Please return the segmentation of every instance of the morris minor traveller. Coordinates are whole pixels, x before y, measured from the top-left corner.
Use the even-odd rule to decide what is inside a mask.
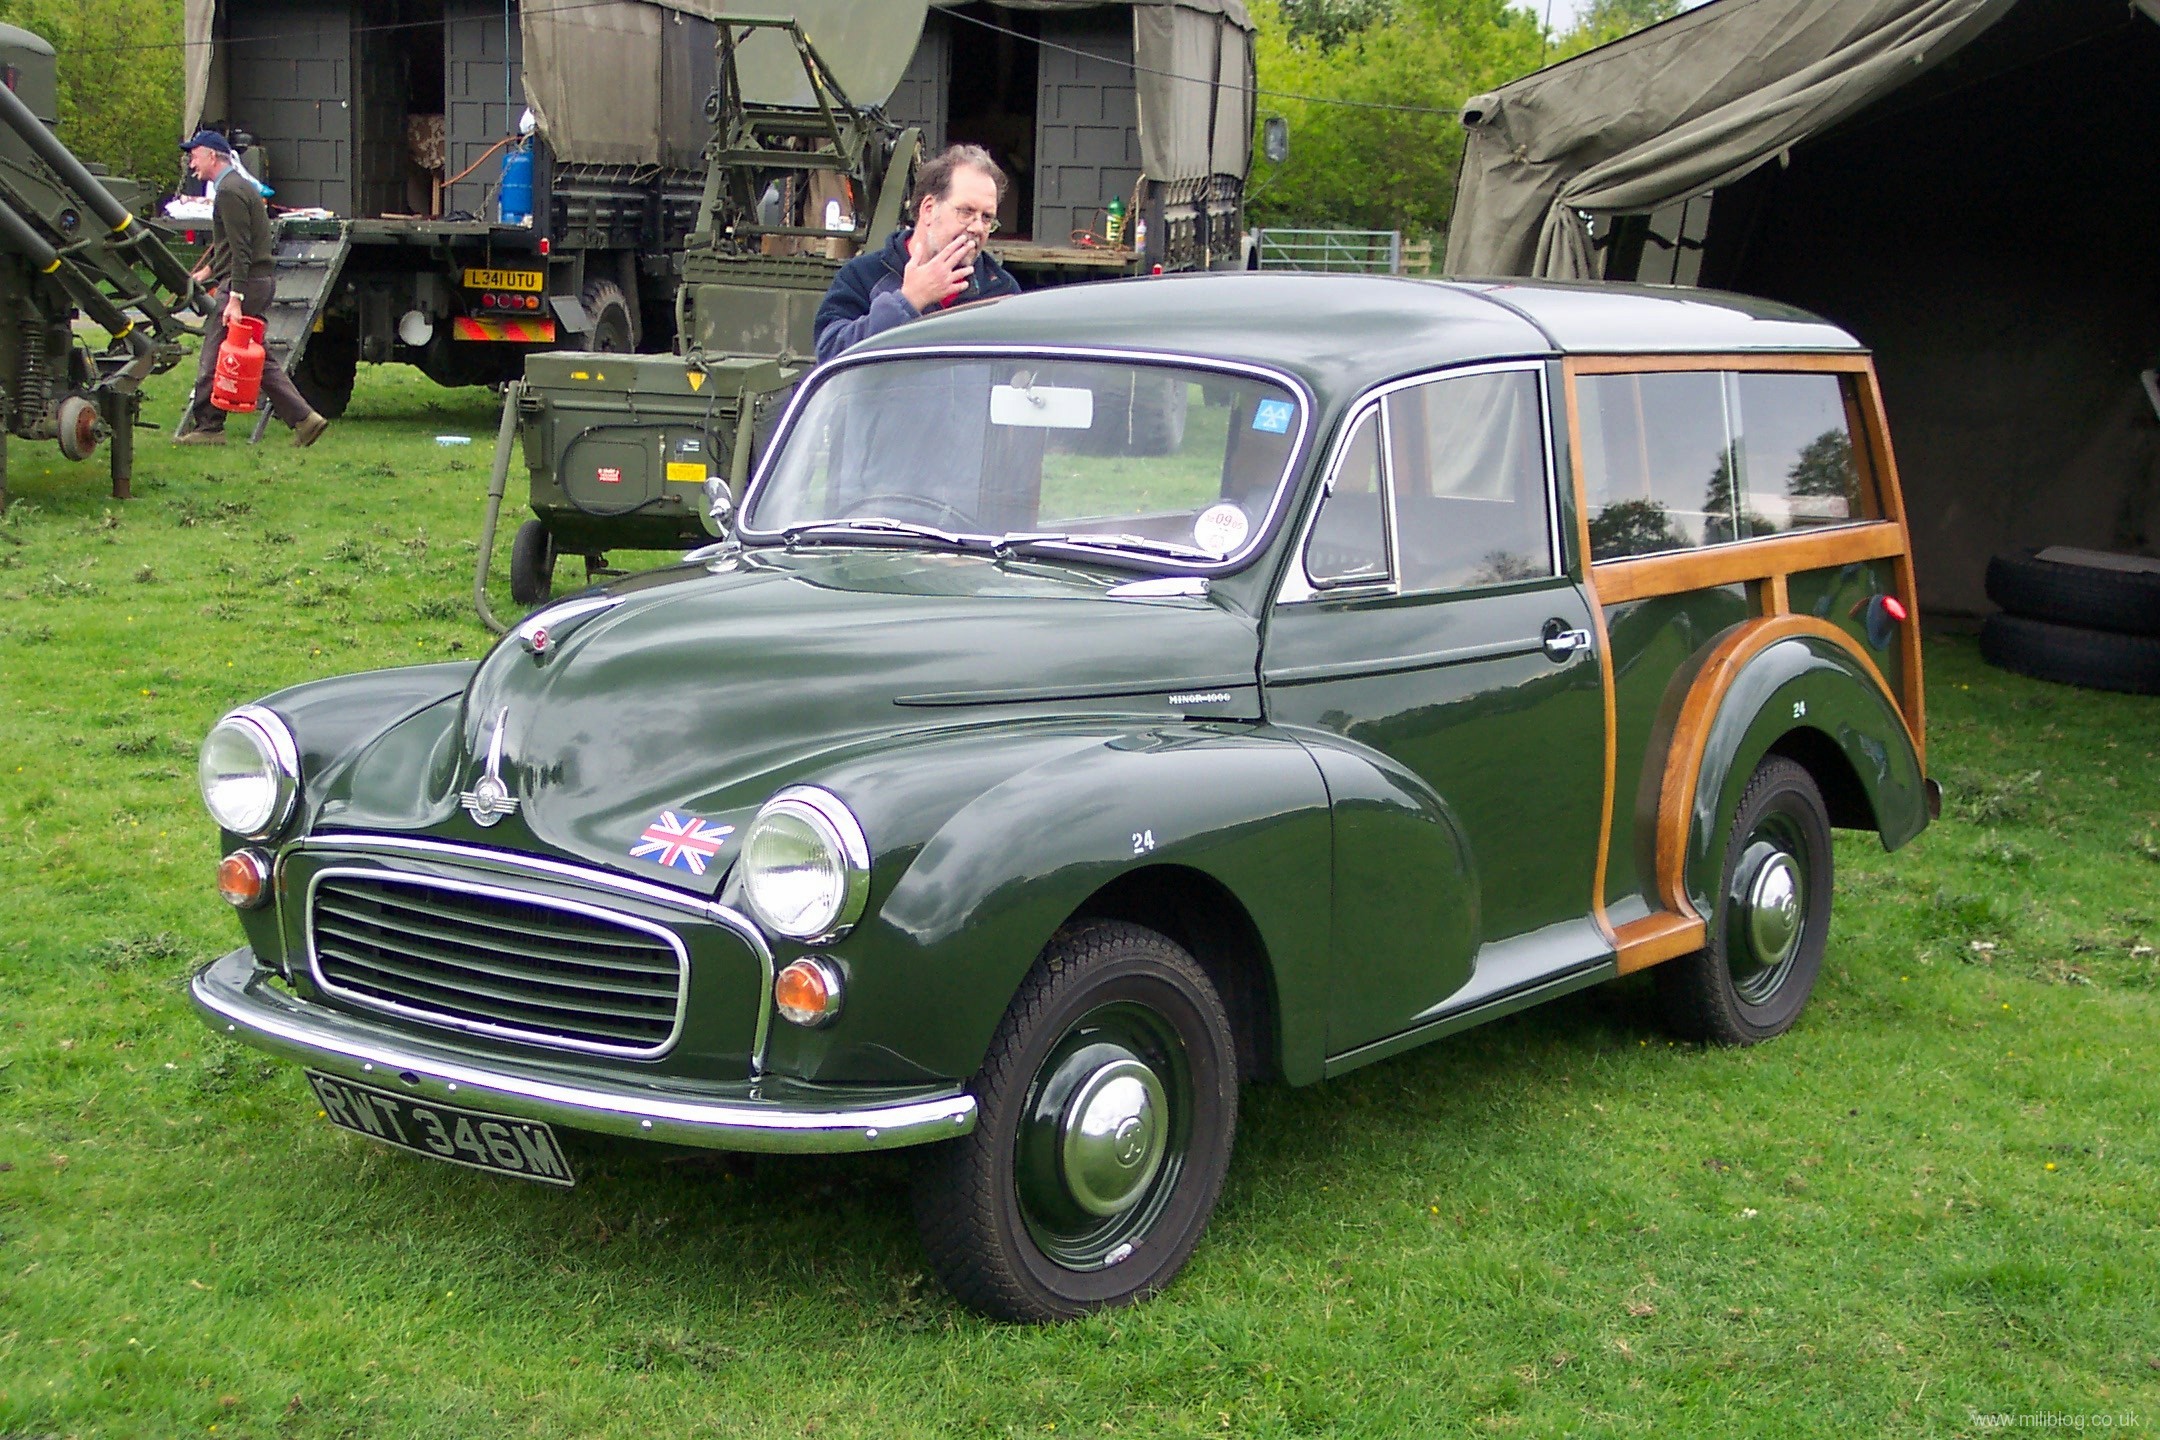
[[[246,945],[198,972],[191,994],[213,1029],[301,1064],[329,1121],[388,1145],[507,1176],[571,1185],[577,1131],[747,1152],[917,1148],[916,1208],[931,1266],[967,1305],[1019,1321],[1065,1318],[1158,1291],[1193,1253],[1230,1166],[1241,1083],[1319,1081],[1546,999],[1650,967],[1671,1028],[1699,1041],[1750,1045],[1793,1025],[1822,966],[1832,907],[1832,827],[1909,842],[1940,804],[1924,770],[1921,662],[1907,531],[1873,366],[1853,337],[1802,312],[1711,292],[1242,274],[1130,281],[1023,296],[906,325],[814,372],[783,415],[728,542],[538,609],[481,660],[325,678],[236,709],[209,732],[200,773]]]

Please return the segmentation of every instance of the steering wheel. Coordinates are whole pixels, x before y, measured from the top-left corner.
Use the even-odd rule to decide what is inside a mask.
[[[892,510],[912,510],[947,528],[965,531],[978,531],[983,527],[977,518],[941,500],[909,492],[877,492],[853,501],[842,513],[841,518],[866,518],[874,513],[896,520],[906,518],[901,514],[886,513]]]

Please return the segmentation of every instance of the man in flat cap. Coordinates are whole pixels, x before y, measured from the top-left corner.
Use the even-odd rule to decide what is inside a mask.
[[[210,403],[217,355],[228,327],[241,316],[264,317],[274,294],[274,265],[267,208],[259,187],[237,167],[230,142],[217,131],[201,130],[182,146],[191,172],[204,181],[212,203],[211,243],[194,275],[213,289],[212,309],[206,320],[197,382],[177,443],[223,445],[226,413]],[[309,405],[278,361],[266,353],[260,390],[275,414],[292,427],[295,446],[311,446],[328,427],[328,421]]]

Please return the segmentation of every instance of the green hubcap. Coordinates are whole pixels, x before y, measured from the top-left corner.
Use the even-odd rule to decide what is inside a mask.
[[[1161,1212],[1183,1167],[1191,1117],[1191,1078],[1182,1048],[1164,1017],[1145,1007],[1120,1001],[1091,1011],[1065,1033],[1036,1073],[1023,1110],[1014,1158],[1021,1212],[1031,1236],[1047,1257],[1072,1270],[1097,1270],[1123,1261]]]
[[[1772,816],[1756,829],[1744,850],[1727,897],[1727,948],[1729,968],[1736,993],[1749,1004],[1761,1005],[1777,991],[1790,971],[1805,934],[1807,871],[1799,835],[1780,817]]]

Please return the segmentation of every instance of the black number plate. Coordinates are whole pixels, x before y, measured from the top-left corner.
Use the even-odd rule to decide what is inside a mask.
[[[420,1155],[545,1184],[568,1187],[574,1184],[573,1173],[548,1124],[429,1103],[310,1070],[306,1073],[328,1120],[342,1128]]]

